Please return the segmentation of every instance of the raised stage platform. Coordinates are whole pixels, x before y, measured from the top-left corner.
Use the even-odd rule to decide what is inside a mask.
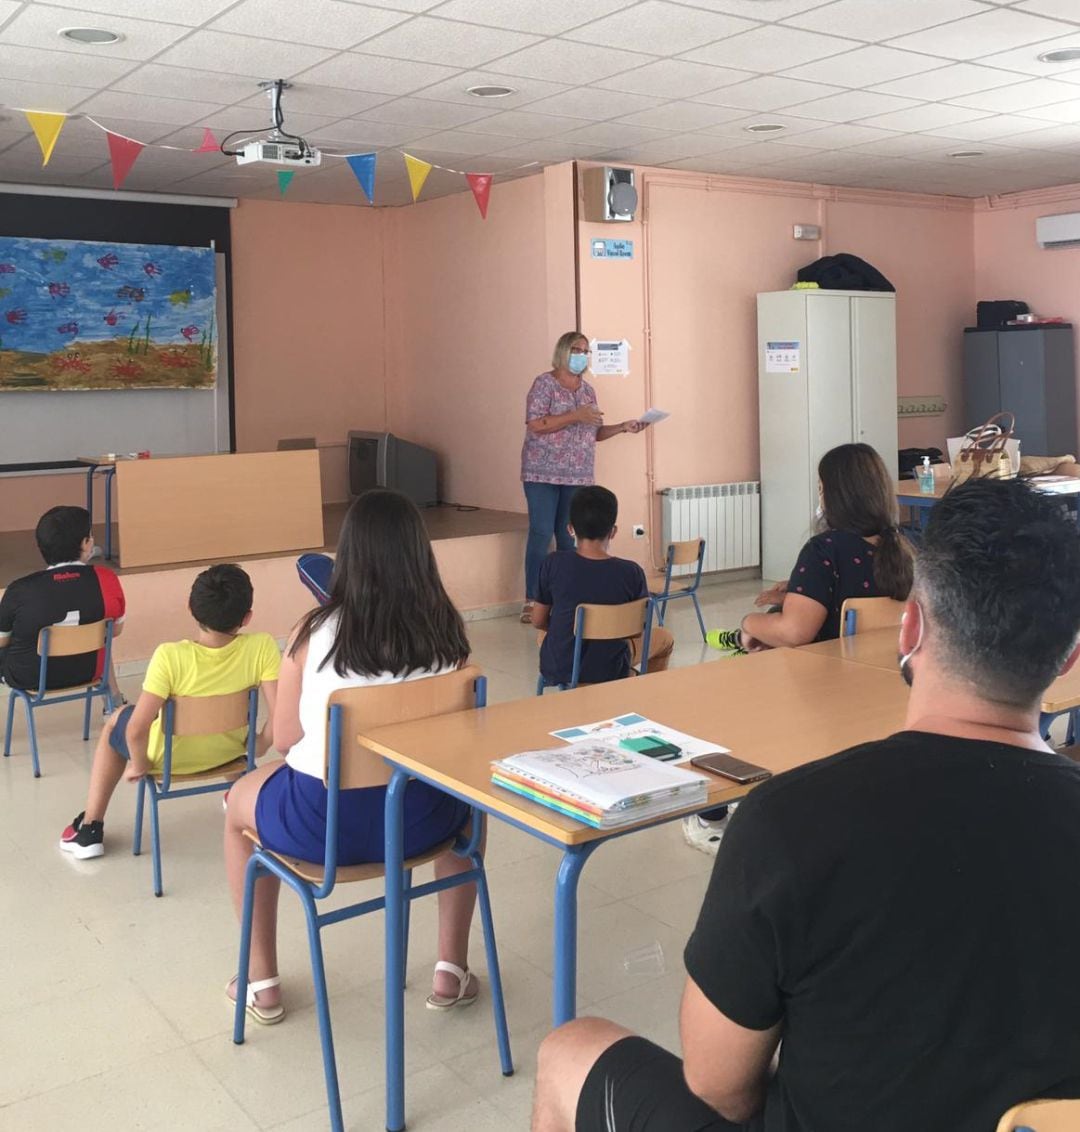
[[[446,589],[467,620],[515,611],[522,599],[524,546],[528,525],[526,514],[443,505],[422,510]],[[192,629],[186,605],[191,583],[198,572],[216,559],[128,569],[114,562],[107,563],[122,576],[128,609],[127,625],[113,648],[122,671],[146,661],[159,641],[190,637]],[[297,577],[294,564],[301,550],[237,559],[251,575],[255,592],[252,628],[284,638],[312,601]],[[0,590],[16,578],[42,568],[32,531],[0,532]],[[333,554],[347,503],[332,503],[323,506],[325,552]],[[97,544],[104,545],[104,525],[94,526]],[[118,546],[114,524],[113,545]]]

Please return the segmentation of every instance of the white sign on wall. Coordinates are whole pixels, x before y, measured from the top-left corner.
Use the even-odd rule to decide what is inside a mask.
[[[629,375],[629,355],[630,345],[628,340],[594,339],[589,343],[592,351],[590,368],[594,376],[615,375]]]
[[[782,342],[770,341],[766,343],[766,357],[765,372],[771,374],[796,373],[800,370],[801,358],[800,341],[786,341]]]

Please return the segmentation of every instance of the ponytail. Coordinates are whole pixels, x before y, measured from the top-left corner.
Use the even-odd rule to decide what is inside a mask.
[[[881,531],[878,544],[875,549],[873,563],[873,574],[876,585],[881,594],[901,601],[907,600],[913,583],[913,555],[909,544],[894,524]]]

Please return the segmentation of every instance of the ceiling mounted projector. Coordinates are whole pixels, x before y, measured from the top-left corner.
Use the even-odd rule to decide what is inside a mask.
[[[322,156],[319,150],[309,145],[302,136],[289,134],[285,129],[284,116],[281,104],[283,91],[292,85],[282,79],[258,83],[260,87],[270,96],[272,124],[268,130],[251,132],[235,131],[225,138],[220,147],[223,154],[235,157],[238,164],[264,163],[294,167],[313,167],[321,164]],[[239,136],[241,140],[229,148],[230,140]]]
[[[242,146],[236,154],[237,163],[241,165],[252,163],[270,163],[279,165],[309,167],[321,165],[322,152],[306,146],[302,148],[294,142],[277,142],[269,141],[253,141]]]

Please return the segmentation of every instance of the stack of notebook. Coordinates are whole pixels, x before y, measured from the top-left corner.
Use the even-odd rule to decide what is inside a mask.
[[[525,752],[492,763],[492,780],[500,786],[598,828],[610,829],[653,818],[699,804],[706,799],[706,780],[698,773],[668,765],[605,741],[590,740],[553,749]]]

